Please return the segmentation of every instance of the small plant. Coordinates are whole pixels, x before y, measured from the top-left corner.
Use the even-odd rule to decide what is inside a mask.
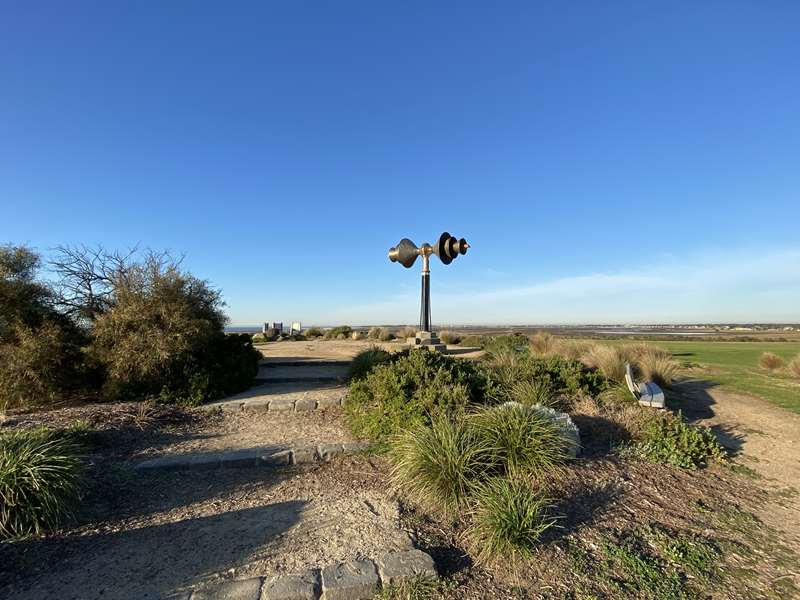
[[[502,562],[515,566],[521,562],[532,557],[537,544],[546,530],[555,526],[556,520],[551,514],[551,500],[534,490],[529,482],[518,478],[494,477],[476,485],[474,491],[474,504],[470,514],[471,519],[467,534],[470,544],[474,549],[477,562],[485,564],[496,564]]]
[[[57,527],[69,513],[77,501],[81,487],[82,462],[79,456],[77,445],[67,437],[59,437],[49,430],[38,429],[8,432],[0,435],[0,537],[6,538],[27,536]]]
[[[352,333],[352,328],[349,326],[338,326],[330,329],[325,332],[325,339],[331,340],[340,339],[345,339],[349,337]],[[343,336],[341,338],[338,336]]]
[[[709,428],[691,425],[684,422],[679,412],[678,415],[666,415],[662,417],[653,419],[645,429],[643,439],[639,444],[638,449],[643,456],[652,462],[672,465],[686,469],[693,469],[707,465],[711,460],[721,460],[726,457],[726,453]]]
[[[409,326],[401,328],[395,334],[397,338],[402,339],[412,338],[416,336],[417,332],[416,328]]]
[[[442,586],[438,579],[421,575],[410,579],[404,580],[396,584],[384,585],[374,598],[373,600],[430,600],[437,596]]]
[[[771,352],[765,352],[761,354],[759,361],[759,366],[764,369],[772,371],[782,368],[785,364],[785,361],[779,356]]]
[[[721,552],[715,543],[709,540],[689,533],[665,531],[662,527],[652,527],[645,528],[645,535],[666,559],[693,577],[709,578],[717,572],[717,564],[721,557]]]
[[[616,348],[608,345],[596,344],[589,349],[580,360],[589,367],[598,369],[608,380],[618,383],[623,383],[625,380],[625,369],[626,357]]]
[[[626,539],[619,545],[607,542],[602,546],[602,551],[608,562],[608,567],[618,573],[622,581],[615,581],[616,585],[624,595],[623,597],[632,597],[650,600],[684,600],[689,598],[679,574],[673,570],[666,568],[662,561],[644,551],[637,544],[638,540]]]
[[[440,332],[439,337],[443,343],[450,345],[454,345],[462,343],[461,337],[457,334],[451,331],[443,330],[445,331]]]
[[[470,424],[481,447],[485,449],[485,463],[496,473],[514,476],[538,475],[557,469],[569,458],[571,446],[574,442],[546,412],[512,402],[498,406],[483,409],[470,416]]]
[[[391,476],[394,486],[422,505],[451,516],[455,515],[467,500],[472,482],[482,471],[480,461],[484,450],[479,444],[472,430],[460,420],[452,420],[446,416],[440,415],[432,419],[430,426],[420,425],[396,436],[392,441],[389,457],[393,465]]]
[[[390,354],[381,348],[373,345],[358,353],[353,359],[350,365],[348,373],[348,379],[351,380],[361,379],[367,375],[375,366],[387,362],[390,358]]]
[[[651,381],[663,388],[669,387],[672,383],[680,367],[678,363],[669,355],[665,356],[657,352],[647,353],[640,354],[637,361],[637,365],[643,379],[647,381]]]
[[[553,397],[550,381],[547,379],[524,380],[519,381],[512,385],[511,390],[511,397],[517,402],[525,406],[541,405],[550,407],[554,406],[556,402]]]
[[[788,367],[790,372],[795,376],[800,378],[800,354],[789,363]]]

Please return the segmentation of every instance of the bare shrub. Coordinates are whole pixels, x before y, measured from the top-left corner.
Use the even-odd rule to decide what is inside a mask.
[[[368,332],[367,337],[373,340],[379,340],[382,332],[385,328],[377,327],[371,327]]]
[[[360,331],[353,331],[351,335],[351,339],[357,341],[362,340],[366,338],[366,334],[364,332]]]
[[[776,370],[785,366],[785,362],[782,358],[775,354],[770,352],[765,352],[761,354],[759,361],[759,365],[760,367],[771,371]]]

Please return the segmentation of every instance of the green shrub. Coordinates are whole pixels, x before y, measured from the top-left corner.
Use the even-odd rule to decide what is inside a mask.
[[[81,476],[83,465],[78,453],[78,447],[66,437],[57,437],[52,432],[40,429],[4,433],[0,435],[0,536],[5,538],[26,536],[57,527],[69,513],[77,501],[81,487]]]
[[[551,501],[533,489],[530,483],[522,479],[502,477],[495,477],[475,485],[474,493],[474,505],[471,512],[471,520],[467,536],[476,556],[477,562],[485,564],[495,564],[503,562],[510,566],[516,566],[520,562],[531,558],[544,532],[555,526],[556,520],[550,515]]]
[[[340,339],[345,339],[350,337],[353,331],[350,326],[338,326],[325,331],[325,339],[331,340]],[[343,336],[341,338],[338,336]]]
[[[486,336],[476,335],[468,335],[461,338],[460,344],[465,347],[478,348],[483,349],[488,342],[489,342],[490,338]]]
[[[448,356],[418,349],[395,354],[387,364],[377,366],[364,378],[351,383],[345,412],[348,423],[356,435],[378,441],[385,441],[388,436],[419,424],[429,423],[431,417],[441,413],[452,416],[462,413],[469,403],[481,400],[486,392],[489,382],[484,371],[477,365]]]
[[[522,334],[517,333],[510,335],[498,336],[490,337],[483,342],[482,347],[491,356],[507,352],[522,353],[528,353],[530,350],[530,339]]]
[[[324,336],[325,334],[324,330],[318,327],[313,327],[306,329],[303,333],[308,339],[312,339]]]
[[[395,436],[392,440],[389,456],[393,466],[391,476],[393,485],[414,500],[428,508],[440,511],[450,516],[454,516],[467,500],[471,483],[481,475],[482,470],[481,458],[485,453],[485,449],[479,446],[471,428],[467,427],[462,420],[453,420],[445,415],[436,415],[429,426],[420,424]]]
[[[106,368],[107,378],[104,390],[110,399],[158,398],[167,402],[177,402],[193,405],[244,389],[249,385],[257,372],[260,353],[253,348],[251,338],[246,334],[225,336],[223,329],[225,321],[219,292],[190,274],[180,271],[178,263],[151,254],[144,262],[130,267],[116,278],[109,309],[96,318],[90,354]]]
[[[543,411],[516,403],[511,402],[502,405],[484,408],[469,416],[469,424],[480,447],[485,449],[483,461],[494,473],[515,476],[540,475],[546,472],[558,469],[569,457],[570,446],[572,442],[552,419]]]
[[[638,445],[638,449],[642,456],[653,462],[671,465],[686,469],[694,469],[698,467],[705,466],[711,461],[724,459],[726,454],[723,448],[717,441],[710,429],[684,423],[679,412],[677,416],[669,414],[655,418],[645,427],[643,438]]]
[[[377,346],[370,346],[357,354],[353,359],[350,365],[347,378],[351,381],[364,378],[375,366],[387,362],[391,357],[390,353]]]

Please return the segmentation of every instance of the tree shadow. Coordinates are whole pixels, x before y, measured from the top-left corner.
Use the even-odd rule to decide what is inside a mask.
[[[707,391],[717,386],[713,381],[693,379],[674,382],[667,393],[667,403],[670,408],[680,410],[685,418],[690,422],[711,418],[716,414],[712,407],[717,402]]]
[[[614,448],[631,440],[631,434],[621,423],[604,417],[581,414],[573,414],[571,418],[580,431],[581,441],[581,457],[586,458],[593,458],[609,454]]]
[[[108,533],[100,531],[91,534],[71,537],[33,539],[13,544],[13,556],[4,556],[2,569],[9,571],[3,579],[8,581],[5,598],[67,597],[71,598],[113,600],[186,597],[187,589],[222,571],[243,566],[263,556],[280,541],[281,537],[300,521],[306,501],[295,500],[256,507]],[[1,554],[11,554],[8,546]]]
[[[614,501],[619,499],[624,493],[621,487],[613,483],[609,482],[594,486],[582,485],[576,490],[571,490],[570,493],[562,494],[553,507],[553,513],[559,516],[555,526],[545,531],[541,539],[543,543],[552,543],[562,539],[571,533],[583,527],[591,524],[604,513],[607,507]]]

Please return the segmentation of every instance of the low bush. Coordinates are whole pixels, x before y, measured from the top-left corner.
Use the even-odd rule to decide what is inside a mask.
[[[617,383],[621,383],[625,382],[625,368],[626,358],[618,348],[607,345],[597,344],[590,347],[588,351],[581,357],[581,361],[587,366],[598,370],[609,380]]]
[[[666,414],[653,418],[644,430],[643,439],[639,442],[637,449],[641,455],[652,462],[672,465],[686,469],[693,469],[707,465],[710,461],[723,459],[727,456],[724,449],[718,442],[710,429],[685,423],[678,412],[678,415]]]
[[[391,357],[390,353],[377,346],[370,346],[357,354],[353,359],[349,368],[348,375],[348,379],[351,381],[364,378],[377,365],[387,362]]]
[[[554,352],[557,346],[557,340],[550,333],[539,331],[530,337],[530,348],[535,354],[544,355]]]
[[[379,341],[386,342],[390,341],[395,339],[395,335],[390,331],[387,329],[383,329],[379,337]]]
[[[530,482],[517,478],[495,477],[475,485],[474,500],[467,537],[478,562],[484,564],[495,564],[501,561],[512,567],[533,556],[537,544],[545,532],[556,525],[556,520],[551,514],[551,501],[533,488]]]
[[[785,365],[785,361],[779,356],[773,353],[769,352],[765,352],[761,354],[759,361],[759,367],[769,370],[776,370],[781,368]]]
[[[475,335],[462,336],[460,344],[465,347],[478,348],[483,349],[489,343],[490,339],[488,336]]]
[[[790,373],[797,377],[800,377],[800,354],[790,362],[788,366]]]
[[[394,354],[390,362],[374,367],[366,376],[351,383],[345,412],[348,423],[356,435],[378,441],[386,441],[387,437],[416,425],[430,422],[431,417],[441,414],[452,416],[462,413],[469,404],[481,400],[490,384],[485,372],[476,364],[425,350],[415,349]]]
[[[397,330],[395,334],[397,338],[402,339],[412,338],[416,336],[417,332],[416,328],[410,326],[406,326],[401,328]]]
[[[352,333],[352,328],[349,326],[338,326],[330,329],[325,332],[325,339],[331,340],[338,339],[345,339],[349,337]],[[341,338],[338,336],[344,336]]]
[[[639,356],[636,364],[639,372],[644,380],[653,382],[663,388],[668,388],[672,383],[680,368],[677,362],[669,355],[665,356],[656,352],[651,353],[644,353]]]
[[[366,338],[366,334],[364,332],[360,331],[353,331],[351,334],[351,338],[352,340],[357,341],[362,340]]]
[[[573,440],[566,435],[548,413],[535,407],[525,406],[512,401],[495,407],[484,408],[469,416],[469,424],[474,433],[477,443],[483,450],[483,462],[492,472],[513,477],[543,474],[558,469],[569,457]]]
[[[325,335],[325,331],[318,327],[313,327],[306,329],[303,333],[308,339],[312,339],[321,337]]]
[[[367,334],[368,339],[378,340],[384,328],[372,326],[369,330]]]
[[[429,425],[420,424],[393,437],[389,456],[392,466],[391,478],[396,489],[400,490],[413,500],[428,508],[453,516],[464,506],[469,495],[471,483],[482,474],[481,458],[486,450],[479,445],[473,432],[461,419],[453,419],[441,414],[434,417]]]
[[[443,343],[451,345],[460,344],[462,340],[460,336],[453,332],[445,330],[439,333],[439,338]]]
[[[70,513],[79,497],[83,467],[78,446],[66,437],[59,437],[46,429],[16,431],[0,434],[0,537],[7,538],[27,536],[57,527]]]

